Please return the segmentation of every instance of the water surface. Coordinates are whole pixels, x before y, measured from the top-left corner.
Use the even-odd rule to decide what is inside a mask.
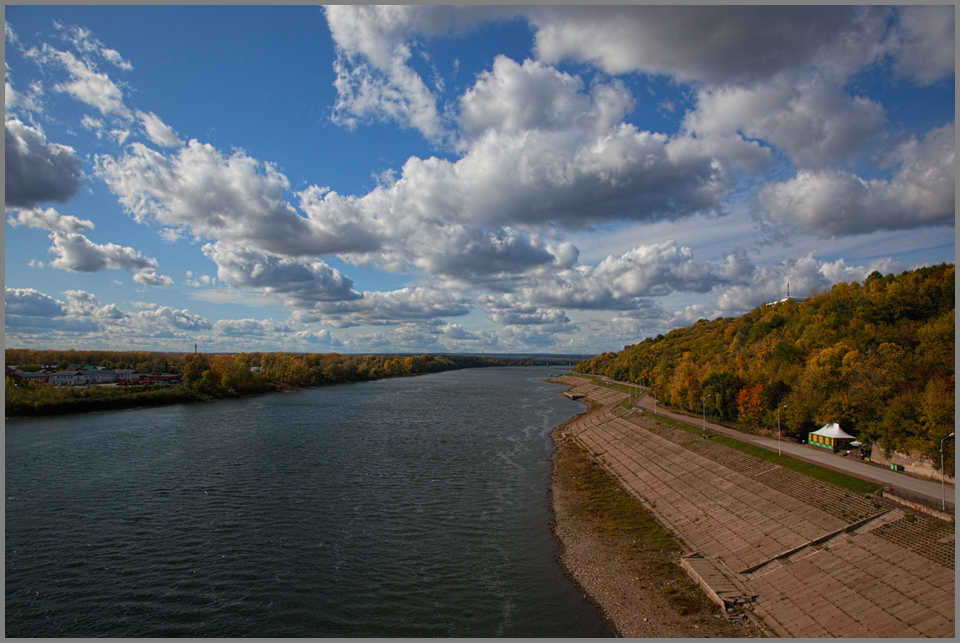
[[[6,422],[6,635],[11,636],[538,636],[611,636],[609,626],[562,571],[549,522],[550,429],[583,408],[557,394],[564,387],[540,381],[556,368],[500,368],[467,370],[210,403]]]

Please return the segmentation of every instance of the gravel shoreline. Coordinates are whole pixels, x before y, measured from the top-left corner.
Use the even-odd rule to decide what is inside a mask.
[[[551,509],[554,517],[553,531],[561,545],[560,561],[566,573],[595,604],[619,637],[754,637],[760,635],[753,626],[731,624],[703,594],[701,604],[690,613],[681,615],[668,598],[663,579],[643,571],[642,562],[628,559],[625,548],[629,544],[601,534],[587,518],[578,515],[574,509],[578,500],[575,489],[566,481],[558,478],[557,459],[562,450],[579,448],[562,434],[566,426],[597,409],[592,403],[589,409],[555,428],[551,434],[557,449],[552,458],[553,467],[549,493]]]

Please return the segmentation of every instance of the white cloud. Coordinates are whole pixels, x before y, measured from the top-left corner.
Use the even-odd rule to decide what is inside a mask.
[[[796,165],[804,168],[838,164],[855,158],[867,141],[881,134],[886,121],[884,107],[864,96],[850,97],[838,86],[829,84],[819,79],[799,82],[794,79],[782,79],[750,88],[724,87],[705,89],[698,92],[696,110],[687,112],[683,125],[685,130],[701,137],[737,138],[742,134],[749,138],[760,139],[784,151]]]
[[[34,259],[32,259],[28,261],[28,266],[32,268],[43,269],[44,265],[43,261],[38,260]]]
[[[538,57],[549,64],[569,60],[589,63],[610,74],[637,72],[653,75],[665,74],[683,82],[748,86],[800,68],[815,66],[839,77],[844,77],[879,58],[885,50],[880,44],[885,35],[888,9],[869,7],[851,7],[715,6],[711,7],[649,6],[585,7],[537,7],[526,10],[535,28],[535,46]]]
[[[775,265],[758,266],[748,283],[727,287],[717,299],[716,310],[726,315],[742,314],[766,302],[778,301],[786,296],[788,285],[792,297],[806,297],[816,291],[822,291],[832,284],[844,281],[861,281],[875,270],[887,274],[902,271],[904,267],[889,257],[878,259],[861,266],[847,266],[842,258],[832,262],[823,262],[814,258],[812,253],[795,260],[787,260]]]
[[[106,127],[103,121],[94,117],[88,115],[84,115],[81,120],[82,127],[91,131],[95,134],[98,139],[102,138]]]
[[[5,123],[5,207],[33,207],[45,201],[66,202],[76,194],[85,178],[80,161],[72,147],[48,142],[42,130],[27,125],[16,118],[6,118]]]
[[[907,6],[899,8],[899,44],[898,54],[893,68],[895,74],[908,77],[920,85],[929,85],[941,80],[953,77],[955,61],[955,5],[943,5],[941,6]]]
[[[792,229],[803,230],[824,238],[866,233],[881,230],[909,229],[925,226],[954,224],[955,182],[954,168],[955,150],[955,129],[953,123],[932,130],[920,141],[911,138],[885,157],[885,164],[898,167],[891,180],[875,179],[865,180],[852,173],[843,171],[801,171],[793,178],[784,182],[766,184],[758,190],[758,199],[766,221],[785,228],[779,232],[781,236]]]
[[[359,299],[362,295],[353,289],[353,282],[339,271],[319,260],[297,260],[275,256],[261,251],[237,248],[219,243],[203,245],[202,251],[218,265],[218,277],[221,282],[237,288],[255,288],[269,294],[282,296],[287,305],[305,307],[317,302]]]
[[[317,302],[312,309],[294,311],[292,319],[302,322],[322,321],[324,325],[339,328],[367,325],[392,325],[407,322],[434,320],[438,318],[465,315],[471,310],[462,295],[429,287],[415,286],[391,291],[364,291],[361,298],[345,301]]]
[[[334,212],[322,220],[302,216],[283,198],[290,185],[288,179],[271,164],[259,162],[237,149],[228,157],[210,145],[193,140],[168,157],[137,142],[129,145],[125,154],[117,158],[107,155],[95,157],[96,171],[139,223],[152,220],[164,226],[187,231],[199,238],[218,240],[232,245],[289,256],[320,255],[347,250],[362,251],[373,248],[377,243],[349,211]],[[327,194],[327,199],[334,200],[336,196]]]
[[[86,28],[74,25],[67,27],[60,24],[59,28],[64,32],[63,38],[72,43],[78,52],[82,54],[93,54],[98,55],[112,64],[125,71],[129,71],[133,69],[132,63],[123,59],[120,53],[113,49],[108,48]]]
[[[173,128],[165,124],[156,114],[149,112],[137,111],[137,116],[140,120],[149,139],[156,144],[167,147],[179,147],[183,145],[183,141],[180,140]]]
[[[324,329],[319,331],[312,331],[306,330],[294,332],[292,336],[296,339],[308,343],[329,346],[342,346],[343,344],[340,340],[333,336],[329,331]]]
[[[268,334],[287,333],[294,332],[288,325],[272,320],[240,319],[225,319],[215,322],[212,327],[214,334],[232,337],[262,337]]]
[[[35,60],[39,63],[64,69],[70,77],[68,81],[54,85],[53,89],[58,92],[67,93],[77,100],[98,109],[102,115],[109,115],[128,120],[133,116],[124,103],[123,93],[119,86],[111,80],[107,74],[98,71],[92,61],[78,58],[68,51],[57,50],[44,42],[40,49],[32,48],[25,53],[27,57]]]
[[[67,233],[79,233],[95,227],[92,221],[78,218],[71,215],[63,215],[51,207],[44,210],[39,208],[19,210],[16,215],[10,214],[7,223],[13,227],[23,226]]]
[[[9,71],[9,67],[5,67],[5,111],[9,114],[17,110],[40,113],[44,112],[44,104],[43,97],[45,93],[41,82],[36,80],[29,83],[27,92],[23,93],[17,90],[13,86],[12,79]]]
[[[186,271],[186,278],[185,283],[189,286],[198,288],[203,287],[215,286],[217,282],[217,279],[208,275],[196,275],[196,277],[192,271]]]
[[[53,208],[37,209],[21,210],[15,215],[8,216],[8,224],[14,227],[23,226],[48,230],[53,243],[49,250],[57,257],[49,263],[51,267],[70,271],[93,272],[105,269],[117,269],[133,271],[133,281],[146,285],[170,286],[174,283],[170,277],[157,274],[157,261],[143,255],[132,247],[108,243],[103,245],[94,243],[82,233],[95,227],[91,221],[60,213]]]

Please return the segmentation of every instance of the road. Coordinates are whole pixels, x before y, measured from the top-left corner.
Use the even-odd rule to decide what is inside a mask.
[[[926,497],[937,502],[941,502],[941,483],[917,478],[855,460],[849,459],[808,446],[788,441],[781,441],[780,446],[782,452],[795,458],[880,484],[884,484]],[[710,430],[730,437],[739,441],[772,450],[777,452],[778,440],[749,434],[707,421],[705,426]],[[703,422],[686,415],[674,412],[657,404],[657,412],[673,419],[681,421],[696,427],[703,427]],[[645,394],[634,402],[635,407],[653,411],[655,404],[653,398]],[[946,485],[946,503],[949,509],[955,507],[955,487]],[[619,382],[600,376],[605,381],[642,389],[642,387],[626,382]]]

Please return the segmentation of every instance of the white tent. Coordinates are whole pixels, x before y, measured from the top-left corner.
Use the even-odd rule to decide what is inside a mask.
[[[850,439],[854,441],[855,437],[843,431],[837,423],[832,423],[827,425],[816,431],[811,433],[811,435],[817,435],[824,437],[838,439]]]

